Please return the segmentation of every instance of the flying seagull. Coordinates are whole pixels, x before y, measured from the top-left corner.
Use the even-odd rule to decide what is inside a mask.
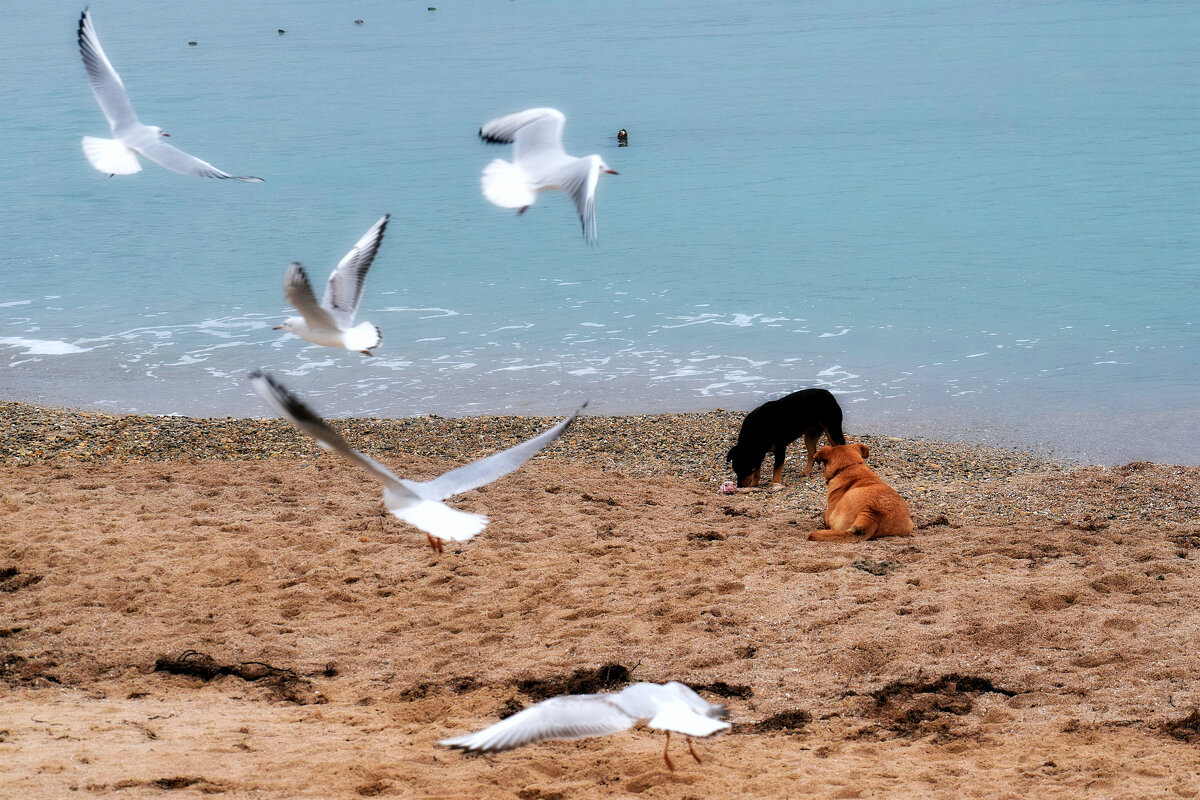
[[[319,304],[306,274],[299,262],[292,262],[285,273],[284,292],[289,302],[302,316],[288,318],[274,329],[287,331],[318,345],[359,351],[367,355],[381,343],[382,336],[377,326],[368,322],[354,326],[354,320],[361,298],[366,276],[380,246],[390,215],[383,215],[358,241],[336,266],[329,276],[323,298]]]
[[[102,49],[86,7],[80,18],[78,28],[78,43],[91,88],[108,121],[114,138],[107,139],[85,136],[82,141],[83,151],[94,168],[110,175],[135,173],[142,170],[137,155],[141,155],[172,171],[184,174],[249,182],[264,182],[261,178],[250,176],[242,177],[228,174],[208,163],[162,141],[168,134],[158,127],[144,125],[137,117],[123,83]]]
[[[573,157],[564,152],[561,139],[566,117],[554,108],[534,108],[495,119],[485,124],[479,131],[479,136],[488,143],[513,144],[513,162],[494,159],[482,172],[481,185],[484,196],[498,207],[519,208],[519,214],[524,213],[535,201],[538,192],[560,189],[572,197],[579,215],[585,239],[590,243],[596,241],[595,192],[600,173],[616,174],[599,156]]]
[[[440,745],[466,750],[499,751],[549,739],[578,739],[620,732],[641,724],[654,729],[666,731],[667,738],[663,754],[668,768],[675,769],[668,752],[671,732],[683,733],[687,738],[690,754],[701,763],[689,737],[705,737],[732,726],[721,719],[728,714],[724,706],[711,705],[686,685],[675,681],[664,684],[636,683],[619,692],[559,696],[541,702],[478,732],[441,741]]]
[[[560,436],[586,406],[586,402],[571,416],[544,432],[518,445],[445,473],[431,481],[419,482],[400,478],[371,457],[352,448],[338,432],[270,375],[260,370],[249,375],[252,386],[274,410],[324,447],[337,453],[345,459],[362,467],[383,485],[383,502],[390,513],[425,532],[429,543],[435,552],[442,553],[444,538],[459,541],[470,539],[484,529],[488,520],[484,515],[456,510],[444,504],[443,500],[489,483],[515,470]]]

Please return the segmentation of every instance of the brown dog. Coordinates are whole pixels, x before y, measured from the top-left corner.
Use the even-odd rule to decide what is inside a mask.
[[[914,528],[909,509],[904,499],[873,472],[865,463],[870,448],[860,442],[838,446],[825,446],[816,453],[814,460],[825,463],[824,474],[827,485],[827,508],[822,517],[827,529],[816,531],[809,535],[809,540],[826,541],[857,541],[889,536],[910,536]]]

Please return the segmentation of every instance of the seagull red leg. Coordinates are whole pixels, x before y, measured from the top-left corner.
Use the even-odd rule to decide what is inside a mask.
[[[666,744],[663,752],[663,756],[667,766],[671,771],[675,771],[675,767],[668,753],[670,741],[670,731],[666,731]]]
[[[427,540],[431,548],[436,554],[441,555],[443,552],[443,544],[441,539],[427,532],[426,531]]]
[[[697,762],[702,764],[703,762],[696,752],[694,748],[692,740],[688,736],[687,741],[689,750],[692,756]]]

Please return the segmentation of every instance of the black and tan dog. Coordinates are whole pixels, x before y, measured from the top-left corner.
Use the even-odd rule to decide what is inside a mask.
[[[805,477],[811,473],[820,436],[824,433],[833,445],[842,445],[846,442],[842,429],[843,414],[834,396],[827,390],[814,388],[798,391],[779,399],[768,402],[748,413],[743,422],[736,445],[730,449],[726,457],[737,474],[737,487],[753,487],[758,485],[762,462],[768,450],[774,450],[774,469],[771,490],[782,489],[782,470],[787,446],[803,435],[808,457],[805,467],[801,474]]]

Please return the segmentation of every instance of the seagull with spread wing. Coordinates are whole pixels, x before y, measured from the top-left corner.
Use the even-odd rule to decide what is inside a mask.
[[[299,262],[292,262],[285,273],[284,288],[286,299],[302,316],[288,318],[274,329],[287,331],[315,344],[358,351],[368,355],[381,343],[382,336],[378,327],[368,321],[354,326],[354,319],[360,302],[367,273],[379,249],[390,215],[383,215],[359,240],[337,265],[329,276],[323,298],[319,304],[305,271]]]
[[[487,522],[486,516],[454,509],[442,502],[451,497],[488,484],[518,468],[565,432],[587,403],[568,418],[540,434],[508,449],[452,470],[430,481],[420,482],[400,478],[375,459],[351,447],[337,431],[269,374],[256,370],[249,376],[254,389],[272,408],[321,445],[364,469],[383,486],[383,503],[392,515],[424,531],[433,550],[441,554],[444,539],[459,541],[468,540],[483,530]]]
[[[599,174],[617,174],[597,155],[578,157],[566,155],[562,143],[562,134],[566,118],[561,112],[552,108],[534,108],[491,120],[480,129],[479,136],[487,143],[513,144],[513,162],[494,159],[482,172],[481,187],[486,198],[498,207],[518,208],[521,215],[535,202],[537,193],[557,189],[565,191],[573,200],[579,215],[585,239],[590,243],[596,240],[595,195]]]
[[[669,769],[675,769],[668,752],[671,732],[683,733],[687,738],[690,754],[700,763],[690,737],[705,737],[732,726],[721,719],[727,715],[725,706],[709,704],[688,686],[675,681],[664,684],[636,683],[619,692],[560,696],[545,700],[478,732],[440,741],[441,745],[465,750],[488,751],[505,750],[549,739],[579,739],[620,732],[641,724],[667,733],[663,756]]]
[[[168,135],[160,127],[144,125],[137,117],[123,83],[102,49],[86,7],[79,20],[77,35],[78,43],[91,88],[110,126],[113,139],[104,139],[88,136],[83,137],[83,152],[94,168],[109,175],[137,173],[142,168],[137,156],[141,155],[174,172],[196,176],[252,182],[264,182],[260,177],[231,175],[161,140]]]

